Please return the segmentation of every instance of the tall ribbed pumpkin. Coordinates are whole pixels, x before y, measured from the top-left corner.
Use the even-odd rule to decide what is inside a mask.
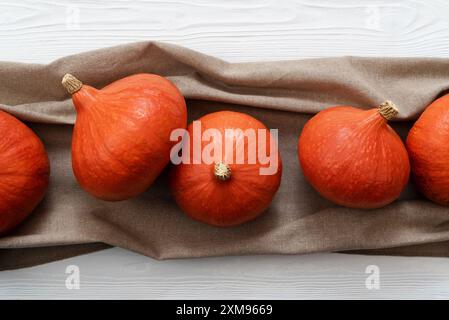
[[[186,127],[187,118],[185,101],[178,89],[168,80],[160,76],[152,74],[137,74],[116,81],[100,90],[84,84],[71,75],[66,75],[62,82],[72,97],[77,112],[72,141],[72,167],[79,184],[87,191],[100,199],[113,201],[122,200],[137,196],[148,188],[169,162],[170,150],[174,143],[170,139],[170,135],[173,130]]]
[[[209,164],[203,157],[195,163],[194,142],[194,129],[192,123],[188,128],[188,137],[190,137],[188,163],[184,162],[174,167],[171,173],[170,182],[172,192],[177,203],[186,214],[199,221],[215,226],[224,227],[235,226],[256,218],[267,209],[279,187],[282,173],[282,165],[276,142],[264,124],[247,114],[229,111],[221,111],[209,114],[197,120],[201,125],[201,136],[210,128],[219,131],[219,138],[210,141],[204,139],[201,143],[202,149],[212,145],[222,150],[222,158]],[[238,129],[244,132],[248,129],[257,134],[258,130],[264,131],[265,135],[256,135],[255,146],[267,155],[272,155],[272,159],[278,159],[271,163],[261,163],[261,159],[257,156],[254,162],[248,160],[250,150],[248,138],[238,133]],[[260,169],[270,167],[271,164],[272,172],[266,172],[262,175]],[[233,150],[225,149],[226,144],[234,146]],[[236,161],[240,157],[244,158],[243,162]],[[225,133],[227,129],[231,130],[229,134]],[[241,150],[236,146],[242,146]]]
[[[411,161],[413,181],[421,192],[429,199],[439,204],[445,205],[449,205],[449,94],[438,99],[428,106],[416,122],[410,131],[407,140],[407,147]]]
[[[6,112],[0,111],[0,234],[7,232],[16,226],[26,218],[35,208],[40,203],[44,196],[49,182],[49,176],[50,170],[48,157],[43,145],[39,138],[35,135],[33,131],[20,121]]]
[[[302,131],[298,145],[298,155],[303,172],[306,178],[321,195],[339,205],[356,208],[378,208],[386,205],[397,199],[408,182],[410,169],[409,159],[404,145],[397,133],[386,123],[397,114],[397,108],[390,102],[385,102],[376,109],[364,110],[347,106],[332,107],[321,111],[307,122]]]

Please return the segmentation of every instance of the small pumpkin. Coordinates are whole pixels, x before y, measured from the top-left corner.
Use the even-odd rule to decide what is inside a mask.
[[[449,205],[449,95],[445,95],[429,105],[415,123],[409,132],[406,143],[410,158],[412,171],[412,176],[416,186],[427,198],[441,205]]]
[[[112,201],[124,200],[138,195],[148,188],[169,162],[170,150],[174,143],[170,139],[171,132],[178,128],[186,128],[187,116],[185,100],[177,88],[168,80],[155,74],[140,74],[129,76],[114,82],[100,90],[83,84],[72,75],[66,74],[61,82],[71,95],[77,112],[72,141],[72,165],[74,173],[79,183],[87,192],[100,199]]]
[[[348,106],[331,107],[320,112],[309,120],[304,127],[300,136],[298,144],[298,156],[305,177],[316,190],[325,198],[337,204],[348,207],[365,209],[382,207],[397,199],[409,180],[410,165],[406,149],[398,134],[386,123],[398,113],[397,109],[391,102],[387,101],[375,109],[364,110]]]
[[[40,203],[44,196],[48,187],[50,170],[48,156],[40,139],[35,135],[33,131],[20,121],[6,112],[0,111],[0,234],[5,233],[15,227],[25,219],[35,208]]]
[[[202,157],[195,163],[195,155],[193,138],[195,129],[192,123],[188,128],[186,137],[190,137],[187,160],[173,167],[170,177],[170,184],[173,195],[177,203],[186,214],[197,220],[213,226],[226,227],[238,225],[256,218],[267,209],[280,185],[282,170],[282,164],[275,140],[264,124],[247,114],[229,111],[221,111],[206,115],[198,120],[201,125],[201,136],[206,130],[213,129],[220,133],[211,141],[206,139],[201,141],[201,147],[204,151],[208,145],[221,150],[222,156],[211,161],[207,161]],[[273,163],[262,162],[259,157],[253,161],[249,161],[249,154],[251,149],[249,139],[237,131],[245,132],[248,128],[252,132],[261,132],[266,134],[255,135],[257,150],[261,150],[274,159]],[[267,168],[271,165],[272,171],[268,174],[261,174],[261,168]],[[240,156],[243,161],[236,161]],[[226,149],[226,145],[234,147]],[[237,145],[243,146],[240,150]]]

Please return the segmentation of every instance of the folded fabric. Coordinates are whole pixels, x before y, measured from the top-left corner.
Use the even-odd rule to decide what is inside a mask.
[[[182,47],[156,42],[141,42],[69,56],[47,65],[0,62],[0,108],[29,123],[45,144],[51,161],[51,181],[47,196],[31,216],[18,228],[0,239],[0,270],[38,263],[106,247],[99,243],[126,248],[158,259],[249,254],[297,254],[322,251],[370,250],[374,253],[416,255],[448,255],[449,209],[424,200],[410,184],[398,200],[385,208],[367,211],[339,207],[321,198],[304,179],[297,158],[297,140],[302,127],[312,114],[329,106],[348,105],[371,109],[385,100],[392,100],[399,108],[399,117],[393,126],[404,138],[413,121],[428,104],[449,88],[449,60],[429,58],[368,58],[352,57],[232,64]],[[167,169],[150,189],[137,198],[119,202],[106,202],[93,198],[79,187],[72,173],[70,156],[71,132],[75,114],[71,99],[60,84],[64,73],[72,73],[85,83],[99,88],[124,76],[146,72],[166,76],[177,85],[188,101],[190,121],[217,110],[235,110],[253,115],[271,128],[279,128],[279,145],[284,167],[281,186],[269,210],[256,220],[234,228],[216,228],[191,220],[174,203],[167,185]]]

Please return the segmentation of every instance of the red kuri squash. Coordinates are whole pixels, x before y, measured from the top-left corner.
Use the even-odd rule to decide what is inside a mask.
[[[356,208],[378,208],[386,205],[397,199],[408,182],[410,166],[406,149],[400,138],[386,122],[397,114],[397,110],[391,102],[385,102],[376,109],[364,110],[347,106],[341,106],[329,108],[320,112],[308,121],[302,131],[298,145],[298,153],[301,166],[305,177],[322,196],[340,205]]]
[[[72,149],[72,165],[75,176],[82,187],[94,196],[104,200],[115,201],[127,199],[138,195],[148,188],[169,162],[170,150],[174,143],[170,141],[170,134],[174,129],[186,127],[187,118],[185,101],[178,89],[168,80],[160,76],[152,74],[137,74],[114,82],[100,90],[84,84],[71,75],[66,75],[61,82],[71,95],[77,112],[77,117],[73,132]]]
[[[281,160],[277,148],[277,142],[268,129],[261,122],[246,114],[228,111],[221,111],[206,115],[189,126],[186,136],[188,142],[186,147],[185,140],[182,152],[187,152],[187,157],[183,154],[184,161],[173,168],[170,179],[171,189],[175,199],[181,209],[191,217],[202,222],[216,226],[225,227],[238,225],[255,218],[267,209],[280,185],[282,170]],[[207,146],[217,148],[211,153],[212,157],[208,161],[205,157]],[[200,136],[198,145],[203,151],[202,156],[197,152],[194,140]],[[259,152],[271,158],[262,160],[258,153],[256,157],[254,152]],[[202,139],[210,129],[215,130],[208,138]],[[198,130],[194,129],[197,124],[201,126]]]
[[[42,200],[44,196],[48,185],[50,168],[47,154],[42,143],[32,130],[20,121],[7,113],[0,111],[0,226],[0,234],[7,232],[16,226],[26,218]]]
[[[445,205],[449,205],[449,95],[445,95],[435,101],[427,108],[416,122],[410,131],[406,142],[411,162],[413,180],[421,192],[429,199],[439,204]]]

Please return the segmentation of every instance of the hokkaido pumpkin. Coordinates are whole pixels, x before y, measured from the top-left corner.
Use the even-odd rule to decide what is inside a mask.
[[[409,161],[406,149],[400,138],[386,122],[395,117],[398,111],[391,102],[385,102],[376,109],[364,110],[347,106],[332,107],[320,112],[309,120],[304,127],[300,136],[298,146],[298,155],[304,175],[313,187],[325,198],[337,204],[349,207],[366,209],[383,207],[398,198],[408,181],[410,169]]]
[[[206,115],[189,126],[185,137],[188,137],[187,148],[184,142],[182,153],[187,152],[188,156],[182,155],[185,161],[173,167],[170,177],[170,185],[175,200],[182,210],[191,217],[197,220],[214,226],[227,227],[241,224],[255,218],[267,209],[280,185],[282,170],[282,165],[277,146],[277,142],[265,125],[251,116],[242,113],[227,111],[221,111]],[[201,157],[197,151],[193,139],[198,138],[198,133],[202,136],[211,129],[215,131],[214,139],[208,139],[198,140],[203,152]],[[208,160],[204,157],[207,146],[215,148],[211,153],[212,157]],[[270,161],[255,156],[254,152],[260,152],[270,157]],[[252,136],[238,133],[256,133]],[[201,127],[196,131],[195,127],[198,123]],[[217,157],[218,152],[222,155]]]
[[[170,141],[170,133],[177,128],[185,128],[187,123],[186,106],[184,99],[179,90],[168,80],[155,74],[138,74],[123,78],[99,90],[84,84],[68,73],[61,82],[71,95],[77,112],[72,141],[72,167],[79,184],[88,192],[94,196],[104,200],[115,201],[122,200],[137,196],[148,188],[169,162],[170,149],[174,143]]]
[[[17,119],[7,113],[0,111],[0,235],[12,229],[25,219],[35,208],[40,203],[44,196],[49,182],[49,174],[50,170],[48,157],[41,141],[27,126]]]
[[[427,198],[439,204],[445,205],[449,205],[449,94],[438,99],[428,106],[410,130],[406,143],[410,158],[412,171],[412,176],[416,186]]]

